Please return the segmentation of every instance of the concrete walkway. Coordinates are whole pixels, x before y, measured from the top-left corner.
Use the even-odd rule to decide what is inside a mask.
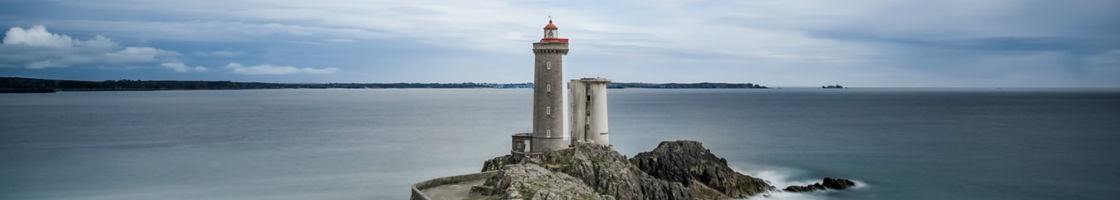
[[[486,179],[478,179],[454,184],[442,185],[422,190],[422,192],[430,197],[434,200],[451,200],[474,199],[482,197],[482,195],[475,193],[470,193],[470,191],[473,186],[482,185]]]

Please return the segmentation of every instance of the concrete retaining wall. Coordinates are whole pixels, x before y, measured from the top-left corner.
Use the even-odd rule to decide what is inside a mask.
[[[499,172],[495,170],[484,172],[468,174],[453,176],[436,178],[414,184],[411,189],[411,200],[433,200],[425,194],[424,194],[422,190],[442,185],[459,183],[468,181],[488,178],[494,176]]]

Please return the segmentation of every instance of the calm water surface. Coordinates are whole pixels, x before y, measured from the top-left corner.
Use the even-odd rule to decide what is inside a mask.
[[[509,134],[530,130],[530,89],[417,89],[327,90],[148,91],[144,92],[66,92],[51,94],[0,94],[0,199],[407,199],[409,184],[430,178],[479,171],[483,160],[509,152]],[[699,140],[742,172],[766,178],[776,185],[803,184],[826,175],[856,179],[863,186],[851,191],[802,194],[774,193],[774,199],[1120,199],[1120,120],[1120,91],[1065,89],[857,89],[683,90],[624,89],[610,91],[611,142],[626,156],[653,149],[659,141],[681,139]]]

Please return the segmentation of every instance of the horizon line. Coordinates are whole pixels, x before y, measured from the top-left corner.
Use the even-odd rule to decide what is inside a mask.
[[[1120,87],[1098,86],[1049,86],[1045,87],[1039,86],[861,86],[857,85],[855,86],[839,84],[826,84],[818,86],[812,85],[766,85],[758,83],[746,82],[715,82],[711,81],[689,82],[633,82],[613,81],[610,83],[633,83],[656,84],[698,84],[703,83],[726,84],[752,84],[765,86],[771,89],[792,88],[818,88],[829,85],[843,85],[843,89],[862,88],[866,89],[883,88],[908,88],[949,89],[953,88],[966,89],[978,89],[982,88],[995,89],[1120,89]],[[3,76],[0,79],[7,78],[37,79],[59,81],[82,81],[91,82],[120,81],[124,80],[131,81],[181,81],[185,82],[192,81],[215,82],[256,83],[281,84],[464,84],[468,83],[479,84],[531,84],[534,82],[473,82],[469,81],[465,82],[272,82],[250,81],[218,80],[163,80],[151,79],[147,80],[139,79],[127,79],[85,80],[27,77]],[[478,88],[460,88],[463,89],[480,89]],[[738,89],[736,88],[724,88],[727,89]]]

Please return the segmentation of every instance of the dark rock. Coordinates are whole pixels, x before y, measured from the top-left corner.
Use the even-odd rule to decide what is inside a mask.
[[[814,184],[803,186],[790,186],[782,190],[789,192],[808,192],[818,190],[824,190],[825,188],[824,186],[819,183],[814,183]]]
[[[840,190],[855,186],[854,182],[847,179],[825,177],[821,183],[815,183],[810,185],[802,186],[789,186],[782,190],[789,192],[809,192],[819,190],[824,190],[829,189]]]
[[[763,180],[738,173],[728,167],[725,160],[714,155],[699,142],[693,141],[668,141],[660,143],[653,151],[640,153],[630,160],[630,163],[636,166],[641,170],[656,178],[685,184],[690,187],[697,187],[695,183],[715,190],[732,198],[744,198],[770,190],[775,189]]]
[[[823,186],[828,188],[830,189],[834,189],[838,190],[845,189],[849,187],[855,186],[855,182],[845,179],[827,177],[825,178],[824,178],[822,182]]]
[[[520,162],[520,160],[516,159],[511,155],[506,155],[504,156],[496,157],[485,161],[483,166],[482,171],[483,172],[495,170],[500,170],[503,166],[511,164],[516,164]]]
[[[613,196],[618,199],[694,199],[691,192],[683,184],[661,180],[644,173],[635,166],[630,165],[626,157],[608,147],[590,144],[580,144],[565,150],[551,152],[540,157],[545,166],[571,175],[580,179],[600,192]]]

